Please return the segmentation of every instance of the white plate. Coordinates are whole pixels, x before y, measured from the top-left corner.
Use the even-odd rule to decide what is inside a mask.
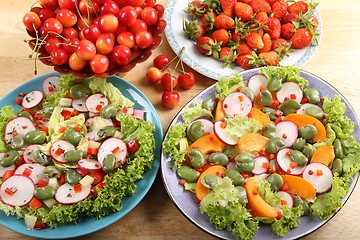
[[[185,11],[190,0],[169,0],[166,7],[164,17],[167,23],[167,26],[165,30],[165,34],[168,41],[174,52],[178,55],[183,47],[185,47],[185,51],[182,56],[183,61],[190,67],[196,71],[210,78],[217,80],[221,77],[226,77],[232,75],[232,73],[243,71],[244,69],[238,66],[233,69],[229,68],[222,68],[222,62],[211,57],[206,56],[200,53],[193,42],[187,38],[183,31],[182,24],[183,19],[186,15]],[[287,57],[283,58],[280,64],[281,66],[292,65],[299,68],[303,67],[310,59],[313,56],[319,45],[312,45],[303,49],[299,49],[292,53]],[[322,23],[319,11],[316,9],[314,13],[319,22],[317,31],[319,32],[318,42],[320,45],[322,32]]]

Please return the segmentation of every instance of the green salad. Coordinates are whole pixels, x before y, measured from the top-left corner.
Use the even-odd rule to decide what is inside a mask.
[[[0,201],[0,209],[8,215],[15,215],[20,218],[24,218],[28,229],[54,227],[64,223],[77,223],[85,216],[98,219],[114,212],[121,210],[123,197],[133,195],[136,191],[136,181],[142,179],[142,174],[153,166],[155,143],[153,132],[156,127],[146,120],[144,110],[133,108],[134,103],[123,95],[120,90],[102,78],[79,79],[72,75],[48,76],[42,84],[42,91],[35,90],[27,93],[19,93],[20,98],[13,101],[22,106],[17,112],[12,106],[4,106],[0,113]]]
[[[219,230],[226,230],[236,235],[238,239],[252,239],[259,229],[261,224],[268,224],[272,232],[281,238],[300,225],[300,218],[304,216],[318,217],[326,220],[342,207],[342,199],[349,191],[349,184],[360,169],[360,146],[354,135],[354,123],[349,117],[345,116],[346,106],[338,95],[333,98],[322,96],[318,90],[311,87],[307,79],[303,78],[296,67],[265,67],[245,81],[239,73],[227,78],[222,78],[216,83],[214,95],[201,102],[197,101],[185,108],[181,116],[182,121],[170,126],[163,144],[163,153],[171,157],[173,165],[171,167],[186,191],[194,192],[197,200],[192,204],[199,204],[199,212],[208,216],[211,223]]]

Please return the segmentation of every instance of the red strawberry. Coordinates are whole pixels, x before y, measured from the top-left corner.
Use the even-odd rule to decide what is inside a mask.
[[[289,13],[295,13],[299,15],[299,14],[301,11],[303,15],[307,12],[309,7],[307,2],[302,1],[297,1],[299,2],[295,2],[289,6],[287,10],[288,10]]]
[[[251,54],[252,50],[246,43],[241,43],[243,44],[239,44],[236,49],[237,53],[240,55],[246,55]]]
[[[230,17],[233,17],[234,15],[234,7],[237,1],[238,0],[220,0],[220,4],[222,8],[224,14]]]
[[[201,20],[202,24],[206,30],[210,30],[213,29],[214,22],[216,17],[216,14],[211,10],[207,11],[202,17]]]
[[[258,48],[258,53],[268,52],[271,51],[272,42],[271,38],[269,34],[265,33],[262,37],[263,43],[264,43],[264,47],[259,49]]]
[[[235,5],[235,14],[241,21],[246,22],[252,19],[253,15],[253,11],[252,7],[248,4],[240,2],[237,2]]]
[[[259,24],[267,24],[269,16],[268,18],[268,16],[266,12],[262,11],[257,13],[255,18]]]
[[[271,6],[267,1],[263,0],[252,0],[250,3],[251,7],[252,7],[254,12],[256,13],[261,11],[265,11],[268,15],[271,11]]]
[[[259,57],[264,60],[267,66],[277,66],[279,63],[279,56],[276,52],[272,51],[268,52],[261,53],[260,52]]]
[[[281,20],[282,25],[283,24],[288,23],[292,23],[293,20],[298,20],[299,18],[298,14],[294,13],[290,13],[286,14]]]
[[[279,54],[280,59],[281,58],[285,56],[289,56],[289,52],[290,53],[294,51],[294,49],[291,49],[291,43],[286,40],[282,38],[276,39],[278,40],[273,41],[272,46],[272,50]]]
[[[271,5],[275,3],[276,2],[280,0],[265,0]]]
[[[221,41],[221,45],[222,47],[226,46],[229,40],[229,33],[224,29],[220,29],[215,31],[214,31],[212,35],[212,38],[216,41],[220,43]]]
[[[286,39],[290,39],[294,34],[296,32],[296,28],[294,24],[290,23],[286,23],[281,26],[281,36]]]
[[[197,47],[201,53],[206,54],[210,51],[204,46],[210,46],[210,44],[214,42],[212,38],[204,36],[200,37],[199,37],[196,42]]]
[[[274,18],[270,17],[268,20],[268,29],[264,31],[269,34],[272,40],[274,40],[280,38],[281,32],[281,24],[279,19],[278,18]]]
[[[286,2],[281,1],[277,1],[272,4],[272,10],[274,19],[275,18],[281,19],[287,12],[287,8],[288,6]]]
[[[224,48],[221,48],[219,55],[221,61],[224,62],[223,67],[227,67],[228,66],[232,67],[233,63],[234,63],[237,57],[237,55],[232,48],[226,47],[222,47]]]
[[[243,68],[244,69],[250,69],[254,67],[250,65],[249,62],[251,60],[252,56],[253,55],[249,54],[247,55],[241,55],[237,57],[235,61],[237,65]]]
[[[292,48],[299,49],[307,47],[311,44],[312,40],[312,36],[310,32],[306,29],[305,28],[301,28],[299,29],[298,29],[290,40],[292,43]]]
[[[288,41],[282,38],[281,38],[274,40],[272,43],[271,50],[273,50],[273,51],[282,46],[284,46],[282,47],[286,46],[287,43],[288,45]]]
[[[262,39],[262,37],[259,33],[255,32],[251,32],[245,36],[247,37],[245,38],[246,42],[250,48],[255,48],[259,49],[264,47],[264,43]]]
[[[200,37],[204,35],[205,34],[205,30],[203,26],[197,21],[190,21],[188,22],[184,20],[183,23],[183,31],[185,32],[186,36],[193,40],[195,40]]]
[[[222,47],[219,53],[220,60],[221,59],[229,56],[230,52],[230,48],[228,47]]]
[[[235,23],[234,19],[224,14],[220,14],[215,18],[214,25],[217,29],[223,29],[227,30],[233,27]]]

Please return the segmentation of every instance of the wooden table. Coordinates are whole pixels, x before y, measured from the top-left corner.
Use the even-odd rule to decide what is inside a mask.
[[[323,36],[320,46],[315,55],[303,68],[328,81],[344,95],[354,107],[358,115],[360,115],[360,76],[359,72],[360,52],[360,1],[356,0],[341,1],[335,0],[323,0],[319,5],[323,26]],[[162,183],[161,176],[158,175],[155,183],[143,201],[121,220],[110,226],[100,231],[77,239],[210,239],[211,237],[193,225],[181,214],[170,200]],[[0,98],[11,90],[34,77],[34,66],[32,61],[15,62],[16,60],[26,58],[30,51],[29,47],[22,41],[28,37],[22,24],[23,14],[29,10],[31,5],[35,1],[21,0],[0,1]],[[214,83],[214,81],[196,73],[197,81],[195,87],[187,91],[180,91],[181,101],[177,108],[170,110],[163,108],[161,102],[161,91],[159,86],[155,87],[145,80],[146,69],[151,65],[152,58],[158,54],[165,53],[173,57],[175,56],[168,44],[165,40],[161,46],[156,49],[148,61],[137,65],[135,69],[128,73],[124,78],[142,90],[154,105],[160,117],[164,131],[166,130],[170,122],[177,112],[194,96],[208,86]],[[304,239],[355,239],[360,237],[360,229],[357,225],[360,221],[360,186],[358,185],[349,200],[344,207],[333,219],[320,229]],[[14,232],[0,225],[0,239],[32,239]],[[38,74],[43,74],[54,70],[50,67],[39,64]],[[165,5],[167,0],[156,1]]]

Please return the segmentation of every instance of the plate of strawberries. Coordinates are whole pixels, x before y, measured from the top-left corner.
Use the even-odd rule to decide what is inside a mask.
[[[321,41],[322,25],[320,14],[317,8],[318,4],[310,0],[299,1],[263,0],[186,0],[182,1],[170,0],[166,6],[164,19],[168,22],[165,32],[167,40],[176,54],[180,55],[185,63],[198,72],[210,78],[217,80],[221,77],[231,76],[233,73],[264,66],[283,66],[292,65],[300,68],[306,64],[315,53]]]

